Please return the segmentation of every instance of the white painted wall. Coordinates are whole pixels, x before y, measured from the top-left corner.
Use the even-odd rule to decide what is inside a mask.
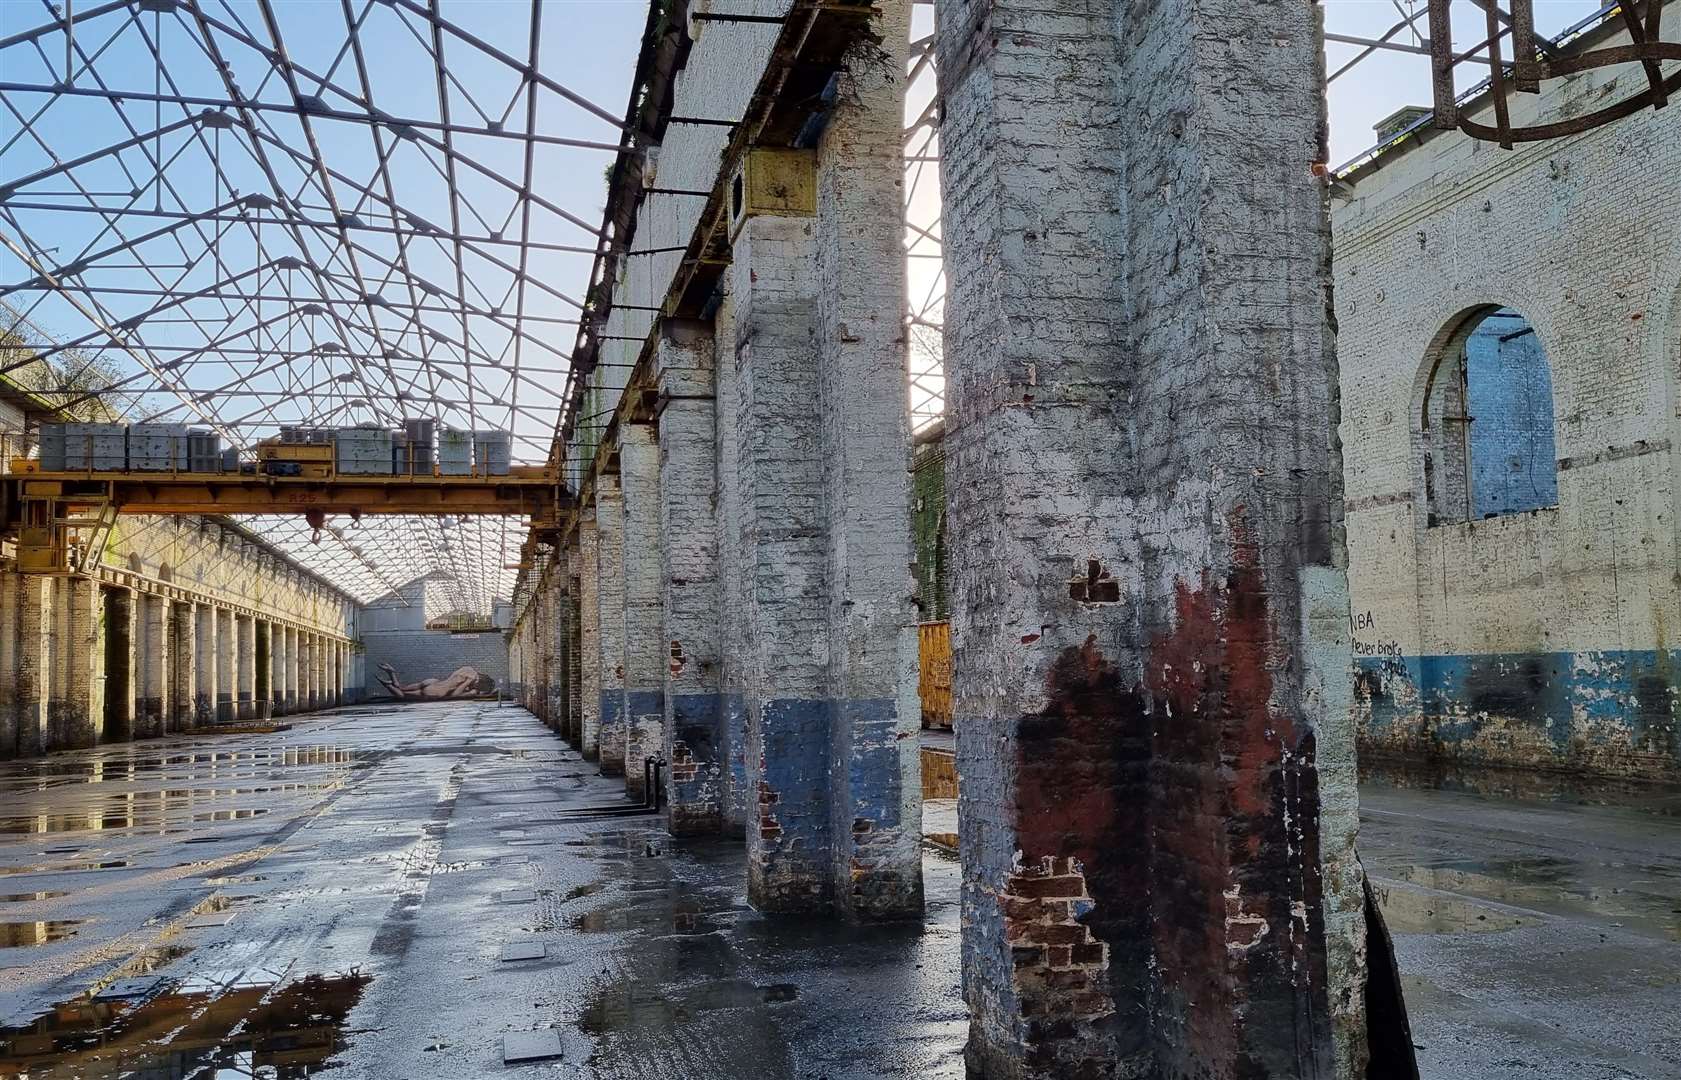
[[[1676,776],[1681,594],[1677,584],[1678,449],[1681,443],[1681,109],[1645,112],[1584,134],[1506,150],[1450,132],[1390,152],[1354,176],[1334,200],[1335,278],[1354,631],[1369,747],[1487,761],[1563,766],[1623,774]],[[1430,525],[1425,514],[1419,415],[1429,369],[1465,312],[1488,303],[1516,308],[1532,321],[1551,361],[1558,461],[1558,507],[1460,524]],[[1623,99],[1644,85],[1641,69],[1624,65],[1545,84],[1543,95],[1513,97],[1515,125],[1573,115]]]

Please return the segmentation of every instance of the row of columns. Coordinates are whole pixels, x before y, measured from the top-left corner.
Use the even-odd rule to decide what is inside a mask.
[[[878,41],[856,50],[820,143],[807,160],[817,179],[816,213],[752,216],[740,227],[712,319],[663,319],[652,374],[658,405],[652,420],[619,425],[614,467],[595,474],[574,531],[548,562],[512,638],[526,687],[524,697],[607,776],[623,776],[629,796],[642,797],[646,759],[663,761],[667,826],[675,836],[727,832],[746,839],[751,901],[763,911],[836,913],[862,922],[917,917],[922,907],[915,611],[910,549],[902,239],[898,217],[879,211],[900,201],[900,134],[908,5],[889,4]]]
[[[948,298],[944,315],[965,998],[972,1018],[967,1058],[972,1076],[1363,1076],[1365,902],[1357,863],[1347,622],[1325,207],[1321,35],[1316,9],[1205,0],[1048,7],[1037,0],[942,0],[938,31]],[[889,919],[920,911],[915,654],[908,519],[903,257],[899,203],[905,2],[886,2],[869,42],[854,46],[815,151],[816,213],[748,215],[732,235],[731,267],[705,321],[663,320],[656,359],[657,421],[620,424],[578,522],[546,587],[576,603],[579,701],[557,723],[606,774],[635,774],[658,729],[673,833],[744,832],[751,900],[760,910]]]
[[[354,662],[350,642],[202,602],[179,600],[74,576],[35,575],[0,571],[0,759],[178,733],[212,725],[333,707],[345,701]]]
[[[524,615],[514,628],[509,643],[510,679],[516,699],[558,733],[574,737],[564,726],[576,711],[569,705],[575,679],[567,650],[567,629],[575,618],[572,591],[561,579],[568,568],[552,561],[542,568]]]

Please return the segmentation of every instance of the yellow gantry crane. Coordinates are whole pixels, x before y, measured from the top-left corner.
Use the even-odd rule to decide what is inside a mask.
[[[213,469],[203,461],[167,454],[164,468],[132,468],[126,455],[77,457],[78,468],[44,468],[42,459],[14,458],[0,488],[4,532],[17,535],[17,568],[26,573],[59,574],[83,571],[97,560],[118,514],[207,516],[249,514],[299,514],[318,529],[329,515],[492,515],[525,517],[537,533],[558,528],[566,499],[555,470],[542,466],[466,466],[459,472],[402,450],[386,472],[348,471],[332,443],[279,438],[257,444],[254,462],[219,456]]]

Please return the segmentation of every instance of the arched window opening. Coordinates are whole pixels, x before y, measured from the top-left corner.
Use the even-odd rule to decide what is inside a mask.
[[[1472,314],[1449,340],[1430,375],[1423,410],[1424,478],[1431,525],[1457,523],[1551,507],[1557,505],[1557,470],[1550,366],[1543,346],[1532,325],[1517,310],[1490,307]]]

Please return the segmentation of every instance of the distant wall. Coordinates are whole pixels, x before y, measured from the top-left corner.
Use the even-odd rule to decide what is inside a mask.
[[[381,664],[388,664],[396,670],[400,683],[411,684],[426,679],[444,679],[461,667],[469,666],[494,679],[498,690],[506,694],[509,688],[508,646],[502,631],[455,632],[444,630],[364,631],[361,640],[366,652],[363,666],[365,698],[386,697],[386,690],[379,680],[384,673]]]
[[[1673,112],[1646,110],[1587,133],[1506,150],[1452,132],[1428,133],[1380,156],[1338,186],[1332,215],[1353,627],[1363,752],[1646,778],[1681,779],[1681,591],[1678,587],[1681,435],[1681,125]],[[1501,333],[1511,347],[1479,384],[1473,351],[1469,390],[1471,481],[1469,515],[1431,505],[1432,482],[1441,489],[1443,457],[1432,459],[1425,404],[1432,372],[1452,361],[1461,330],[1478,312],[1515,309],[1533,326],[1534,336]],[[1624,99],[1646,85],[1639,66],[1625,64],[1544,83],[1542,95],[1513,94],[1513,124],[1557,120]]]

